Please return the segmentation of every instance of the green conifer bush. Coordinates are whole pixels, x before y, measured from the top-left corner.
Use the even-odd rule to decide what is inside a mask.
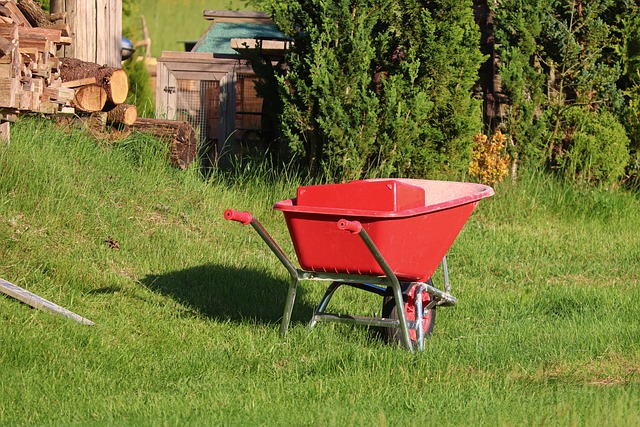
[[[480,104],[471,94],[483,56],[479,50],[479,30],[473,21],[472,1],[439,0],[426,2],[408,1],[375,1],[369,0],[325,2],[321,0],[269,1],[269,12],[280,29],[292,38],[293,46],[286,58],[286,72],[277,75],[281,139],[314,175],[337,181],[374,176],[400,176],[423,177],[429,174],[464,171],[468,165],[473,137],[481,128]],[[274,76],[265,75],[265,82]]]

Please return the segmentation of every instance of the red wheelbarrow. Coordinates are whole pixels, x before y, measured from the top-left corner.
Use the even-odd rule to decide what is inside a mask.
[[[399,342],[411,352],[416,344],[421,351],[424,347],[424,340],[434,327],[436,306],[454,306],[458,302],[451,294],[445,255],[480,200],[494,194],[492,187],[472,183],[407,179],[375,179],[352,181],[348,183],[298,187],[297,197],[276,203],[273,209],[282,210],[300,266],[296,267],[257,220],[248,212],[240,212],[229,209],[224,212],[224,217],[253,227],[290,273],[291,279],[281,325],[281,335],[287,334],[298,284],[301,280],[318,280],[331,282],[312,316],[310,328],[321,322],[335,322],[375,326],[383,329],[390,340]],[[364,317],[326,312],[332,294],[342,285],[346,285],[383,296],[382,317]],[[444,290],[434,287],[431,276],[442,262],[444,276]]]

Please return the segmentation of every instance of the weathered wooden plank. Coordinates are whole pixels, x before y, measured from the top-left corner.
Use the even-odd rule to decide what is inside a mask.
[[[36,38],[45,38],[55,43],[60,43],[62,33],[60,29],[46,28],[36,27],[38,28],[33,28],[19,27],[18,30],[19,37],[21,41],[25,38],[33,37]]]
[[[168,77],[169,75],[168,70],[165,64],[158,62],[156,69],[156,88],[155,92],[156,98],[156,113],[157,117],[169,117],[173,118],[173,116],[168,116],[168,93],[163,90],[168,84]]]
[[[85,78],[63,82],[60,87],[73,88],[80,86],[91,84],[95,84],[96,82],[96,78],[94,77],[89,77]]]
[[[235,134],[236,124],[235,120],[236,114],[236,87],[237,75],[233,70],[220,80],[219,128],[218,143],[218,153],[223,154],[223,164],[227,159],[224,155],[231,154],[235,154]]]
[[[63,9],[68,14],[67,22],[70,28],[73,40],[72,44],[64,48],[64,56],[83,60],[113,67],[121,67],[122,9],[122,0],[65,0]]]
[[[61,33],[61,39],[62,37],[66,38],[70,38],[71,34],[71,30],[68,24],[64,23],[60,22],[62,23],[51,24],[44,28],[59,30]]]
[[[19,116],[19,110],[15,108],[4,108],[0,107],[0,121],[14,122],[18,120]]]
[[[9,2],[5,2],[4,6],[11,11],[11,16],[14,22],[19,25],[25,27],[32,27],[32,26],[14,1]]]
[[[0,279],[0,292],[1,292],[35,308],[43,311],[47,311],[67,317],[79,323],[89,325],[93,325],[95,323],[66,309],[37,295],[26,290],[1,278]]]
[[[225,74],[234,69],[240,68],[240,64],[220,64],[212,61],[210,62],[197,62],[199,63],[193,62],[165,63],[167,67],[171,72],[180,71],[211,72],[221,72]]]
[[[109,31],[110,37],[109,48],[106,52],[108,56],[105,60],[104,64],[116,67],[121,67],[122,59],[122,0],[108,0],[107,5],[107,14],[110,18],[109,23]]]
[[[158,58],[158,62],[184,61],[189,62],[211,62],[214,58],[213,53],[199,52],[170,51],[162,51],[161,57]],[[237,62],[237,60],[229,59],[227,60]]]
[[[20,106],[21,86],[20,79],[16,77],[17,78],[0,78],[0,107],[7,108],[17,108]]]
[[[15,44],[6,38],[2,36],[0,36],[0,56],[7,56],[12,54],[15,48]]]
[[[208,20],[214,20],[218,22],[232,22],[255,23],[268,23],[272,21],[269,15],[263,12],[242,11],[222,10],[203,10],[203,17]]]
[[[216,72],[186,71],[171,71],[171,75],[178,80],[197,80],[214,81],[218,81],[228,74],[224,72]]]
[[[290,42],[282,40],[260,40],[253,38],[230,38],[230,47],[235,50],[240,51],[244,51],[245,49],[254,50],[258,50],[264,53],[282,53],[286,51],[290,43]]]
[[[16,24],[7,24],[4,23],[0,24],[0,35],[10,41],[14,42],[18,40],[18,34],[19,26]]]

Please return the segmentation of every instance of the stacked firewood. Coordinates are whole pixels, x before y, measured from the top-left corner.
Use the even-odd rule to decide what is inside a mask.
[[[154,119],[138,120],[136,107],[125,103],[128,93],[128,76],[123,69],[105,66],[72,58],[57,57],[58,50],[63,46],[71,44],[70,30],[64,21],[64,14],[45,14],[39,4],[31,0],[0,0],[0,122],[13,121],[23,114],[38,113],[49,115],[57,118],[68,117],[100,127],[99,132],[105,130],[105,125],[116,126],[127,135],[132,130],[140,129],[167,139],[171,155],[171,163],[184,169],[194,160],[197,142],[195,132],[188,123],[161,120],[154,125]]]
[[[128,94],[128,79],[124,70],[111,67],[105,67],[71,58],[59,58],[55,56],[60,47],[71,44],[68,28],[59,18],[46,15],[38,5],[31,0],[22,0],[18,3],[9,0],[0,2],[0,106],[5,114],[19,114],[23,112],[34,112],[48,114],[60,114],[89,113],[112,109],[117,105],[123,104]],[[132,117],[131,110],[127,117]]]

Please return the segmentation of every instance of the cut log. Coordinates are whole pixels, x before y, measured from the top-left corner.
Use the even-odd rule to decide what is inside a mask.
[[[33,27],[45,27],[62,19],[67,15],[63,13],[58,13],[49,15],[44,12],[40,5],[32,0],[19,0],[18,7],[22,13]]]
[[[85,112],[95,112],[100,111],[104,108],[107,98],[106,91],[101,86],[95,85],[86,85],[76,89],[74,98],[72,104],[77,110]]]
[[[103,66],[93,63],[84,61],[74,58],[61,58],[60,75],[62,82],[67,82],[86,78],[95,77],[97,85],[101,86],[107,93],[106,109],[110,109],[119,104],[124,103],[128,94],[128,78],[126,72],[119,68]]]
[[[168,156],[172,165],[186,170],[196,157],[197,149],[197,140],[195,131],[189,123],[184,121],[167,120],[148,118],[138,118],[131,127],[132,129],[150,134],[159,139],[164,141],[168,144],[169,150]]]
[[[137,118],[137,109],[135,105],[125,104],[120,104],[115,107],[107,112],[107,124],[112,125],[132,125],[136,122]]]

